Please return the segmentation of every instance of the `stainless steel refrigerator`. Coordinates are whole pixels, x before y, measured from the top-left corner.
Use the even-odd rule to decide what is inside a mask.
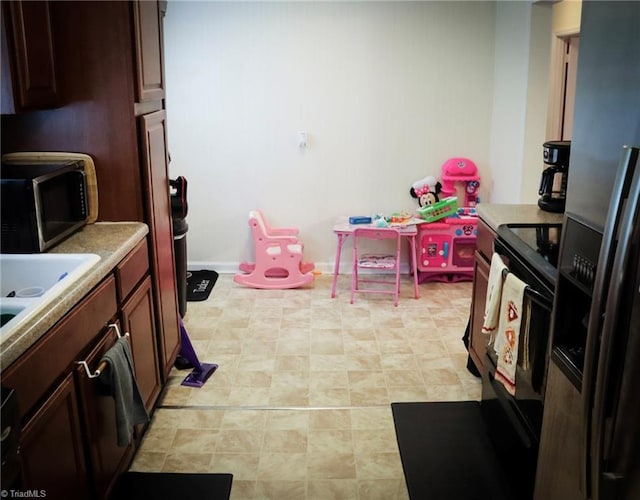
[[[535,499],[640,499],[640,164],[638,160],[640,143],[640,2],[582,2],[582,12],[574,121],[565,218],[563,223],[556,290],[552,320],[544,414],[535,490]]]

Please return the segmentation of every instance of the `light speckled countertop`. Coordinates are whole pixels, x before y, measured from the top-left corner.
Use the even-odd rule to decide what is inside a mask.
[[[10,335],[0,340],[0,369],[7,367],[39,339],[61,318],[72,308],[95,286],[114,269],[117,264],[148,234],[148,225],[136,222],[99,222],[87,226],[50,250],[50,253],[94,253],[100,256],[101,260],[67,290],[65,294],[54,301],[48,309],[29,321]]]
[[[535,204],[497,204],[481,203],[476,206],[479,217],[495,231],[500,225],[508,223],[548,223],[557,224],[562,223],[564,214],[547,212],[542,210]]]

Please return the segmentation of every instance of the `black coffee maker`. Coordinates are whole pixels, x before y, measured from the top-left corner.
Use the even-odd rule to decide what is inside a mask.
[[[543,161],[548,167],[543,171],[539,190],[540,197],[538,201],[538,205],[541,209],[546,211],[560,213],[564,212],[565,206],[567,181],[571,141],[550,141],[543,144]]]

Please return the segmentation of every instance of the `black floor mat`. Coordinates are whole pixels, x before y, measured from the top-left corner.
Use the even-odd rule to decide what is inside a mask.
[[[478,401],[465,401],[461,402],[391,403],[401,458],[409,495],[412,500],[513,500],[507,478],[499,463],[485,429]]]
[[[181,473],[166,473],[126,472],[121,478],[110,500],[228,500],[230,496],[233,475],[229,474]]]
[[[211,292],[218,278],[218,274],[216,271],[208,270],[201,270],[197,271],[187,271],[187,301],[190,302],[206,300]]]

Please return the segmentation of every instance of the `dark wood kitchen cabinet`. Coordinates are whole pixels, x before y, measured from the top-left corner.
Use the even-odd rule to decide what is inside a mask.
[[[122,327],[123,331],[129,335],[137,382],[147,411],[151,412],[157,400],[161,390],[161,384],[157,343],[157,335],[151,279],[149,275],[148,243],[144,239],[116,268],[117,287],[121,313]]]
[[[165,95],[164,82],[164,64],[162,19],[168,2],[142,1],[133,3],[133,15],[135,30],[136,56],[136,102],[139,103],[164,99]]]
[[[84,368],[78,364],[75,369],[75,376],[79,389],[81,414],[84,425],[90,470],[92,496],[96,498],[105,498],[113,489],[121,472],[126,471],[134,453],[134,442],[125,447],[117,446],[117,424],[115,416],[115,403],[113,398],[107,396],[101,382],[94,378],[90,378]],[[117,333],[114,327],[110,327],[101,335],[101,339],[92,351],[85,357],[85,361],[93,373],[99,365],[101,357],[117,342]],[[136,369],[136,375],[141,371]]]
[[[59,99],[50,6],[49,1],[3,1],[1,7],[1,68],[2,77],[1,110],[2,114],[16,113],[28,110],[53,108],[59,104]]]
[[[493,252],[493,245],[496,234],[481,218],[478,222],[478,228],[477,245],[475,253],[474,268],[474,276],[472,289],[471,318],[469,344],[469,354],[475,365],[481,373],[483,369],[483,362],[487,346],[488,336],[482,333],[482,327],[486,302],[486,296],[488,280]]]
[[[144,123],[149,116],[152,121],[155,112],[164,112],[164,74],[162,22],[167,3],[163,1],[58,1],[49,3],[59,92],[64,104],[59,108],[38,112],[2,116],[0,130],[3,153],[17,151],[69,151],[86,153],[94,159],[97,179],[99,200],[98,221],[137,221],[146,223],[150,229],[148,240],[151,283],[158,351],[161,356],[160,373],[164,382],[179,351],[180,337],[169,191],[169,175],[167,165],[166,136],[156,142],[157,128],[151,129],[153,156],[151,156]],[[163,153],[155,152],[160,147],[165,148]]]
[[[82,381],[76,378],[76,362],[84,359],[94,343],[101,340],[109,331],[109,325],[113,320],[117,311],[115,280],[111,275],[100,284],[28,350],[2,373],[3,384],[16,390],[23,427],[20,443],[20,453],[23,470],[23,488],[30,490],[46,490],[48,498],[89,498],[93,491],[92,476],[94,468],[88,458],[85,450],[89,447],[93,448],[94,443],[86,441],[89,436],[102,434],[101,428],[94,429],[84,417],[83,406],[78,388]]]
[[[155,279],[153,289],[157,315],[158,347],[161,374],[166,381],[181,347],[176,276],[171,212],[166,112],[164,108],[165,91],[164,87],[163,18],[166,12],[167,1],[147,2],[134,2],[134,21],[136,28],[136,93],[135,112],[138,117],[137,122],[144,203],[145,220],[154,236],[150,248],[152,275]]]
[[[176,311],[177,297],[177,288],[175,275],[174,252],[171,221],[163,215],[171,211],[168,184],[168,161],[166,139],[166,112],[161,110],[140,117],[140,128],[143,162],[146,169],[146,191],[151,193],[147,206],[150,229],[157,235],[151,250],[155,274],[158,278],[156,293],[159,313],[162,319],[157,326],[161,328],[159,345],[163,372],[166,378],[169,374],[180,348],[180,333]]]
[[[124,447],[117,446],[117,428],[114,401],[99,379],[91,377],[99,366],[102,356],[116,343],[118,334],[127,336],[132,351],[135,375],[146,409],[151,413],[159,396],[161,387],[147,245],[143,239],[107,276],[41,338],[2,373],[3,384],[16,391],[23,428],[20,444],[24,489],[47,490],[47,498],[61,499],[108,498],[120,474],[128,468],[145,426],[138,426],[131,443]]]
[[[146,277],[142,283],[125,303],[122,307],[123,330],[130,335],[131,348],[136,372],[136,376],[143,401],[148,412],[152,410],[157,400],[161,390],[159,363],[156,346],[156,332],[152,290],[150,277]]]
[[[87,294],[85,298],[72,309],[20,357],[2,371],[3,384],[15,390],[18,395],[19,412],[23,419],[29,417],[33,410],[55,383],[71,371],[71,367],[84,355],[87,349],[115,318],[118,308],[116,294],[115,277],[109,276]]]
[[[68,373],[59,383],[53,392],[44,402],[32,418],[24,425],[20,442],[20,453],[22,465],[22,484],[25,489],[45,490],[48,498],[89,498],[90,492],[78,405],[78,398],[72,373]]]

